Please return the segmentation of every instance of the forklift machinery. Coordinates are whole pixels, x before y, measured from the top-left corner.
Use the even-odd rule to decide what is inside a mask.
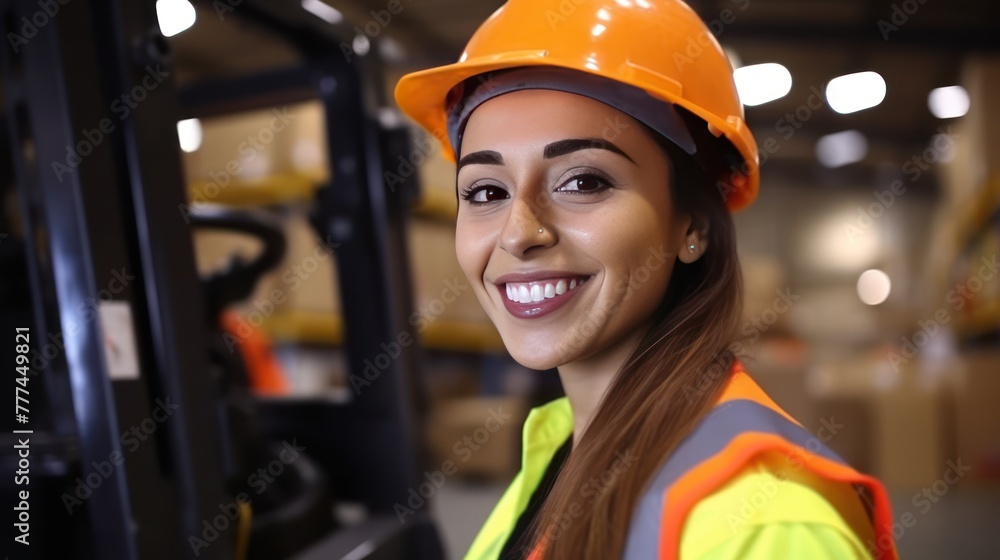
[[[0,452],[6,516],[5,555],[13,559],[173,560],[184,559],[443,559],[442,543],[425,503],[401,517],[397,509],[420,484],[426,461],[419,345],[405,346],[366,389],[343,398],[261,395],[249,390],[246,362],[225,349],[219,318],[227,306],[247,298],[262,275],[275,267],[286,249],[281,231],[267,212],[203,209],[184,218],[176,211],[188,202],[176,125],[181,119],[216,117],[307,101],[320,102],[331,178],[314,193],[309,221],[337,260],[348,371],[362,372],[366,358],[381,353],[380,345],[411,331],[412,294],[405,235],[408,210],[418,195],[415,174],[389,187],[381,172],[412,148],[408,131],[383,125],[375,116],[382,103],[377,49],[347,58],[342,49],[354,36],[348,25],[331,25],[303,11],[298,3],[269,0],[226,0],[225,25],[255,25],[279,37],[298,52],[301,63],[249,75],[230,73],[178,86],[171,46],[159,30],[154,0],[1,0],[0,16],[8,42],[0,51],[0,342],[9,398]],[[223,270],[199,278],[191,234],[198,229],[221,229],[257,238],[264,247],[255,260],[233,259]],[[354,516],[338,515],[348,505]]]

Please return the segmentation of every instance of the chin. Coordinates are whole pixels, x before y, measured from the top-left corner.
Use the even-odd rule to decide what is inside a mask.
[[[515,361],[524,367],[535,370],[544,371],[559,367],[564,362],[556,359],[554,357],[529,353],[521,353],[513,351],[509,347],[508,350]]]
[[[543,371],[555,368],[572,361],[576,356],[554,351],[558,344],[540,344],[540,340],[525,341],[522,336],[518,336],[519,340],[513,340],[501,331],[501,337],[509,353],[514,360],[526,368]]]

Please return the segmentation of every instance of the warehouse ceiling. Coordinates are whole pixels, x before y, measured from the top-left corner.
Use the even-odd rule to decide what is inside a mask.
[[[816,183],[868,182],[878,167],[896,166],[924,149],[936,133],[954,122],[937,120],[928,110],[927,95],[933,88],[961,83],[961,68],[964,57],[1000,53],[1000,3],[978,0],[692,0],[691,5],[706,21],[719,21],[727,8],[734,14],[729,23],[719,26],[718,38],[739,66],[774,61],[788,68],[794,80],[791,92],[779,100],[746,109],[747,119],[760,143],[773,136],[778,146],[770,155],[774,170]],[[503,2],[450,0],[326,0],[344,15],[345,22],[334,26],[303,10],[298,1],[258,0],[196,1],[199,17],[194,27],[171,39],[176,55],[179,80],[182,84],[295,64],[301,55],[262,22],[275,15],[286,32],[328,35],[335,46],[339,37],[349,41],[358,29],[376,30],[384,53],[388,54],[390,75],[456,60],[470,35]],[[826,106],[806,112],[801,109],[832,77],[865,70],[878,71],[887,81],[887,97],[878,107],[847,115],[837,114]],[[816,139],[825,134],[849,129],[859,130],[869,139],[870,153],[864,162],[832,171],[817,166],[814,151]],[[780,122],[798,110],[800,116],[808,114],[808,122],[789,139],[777,131]],[[376,25],[374,14],[398,1],[402,7],[386,26]],[[564,0],[568,3],[601,0]]]

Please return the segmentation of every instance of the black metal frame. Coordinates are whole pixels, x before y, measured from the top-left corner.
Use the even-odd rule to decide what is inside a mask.
[[[186,536],[201,534],[201,520],[213,518],[224,501],[218,434],[202,427],[214,424],[213,391],[207,377],[192,373],[207,370],[200,297],[190,235],[182,223],[161,211],[184,203],[183,178],[174,128],[177,113],[171,79],[159,77],[125,119],[113,112],[113,100],[142,81],[149,67],[164,63],[152,2],[74,2],[59,5],[59,11],[17,54],[5,53],[9,112],[17,181],[30,238],[45,232],[48,246],[31,246],[32,277],[40,288],[51,287],[53,294],[36,293],[36,316],[43,332],[62,333],[65,350],[40,374],[49,383],[71,387],[73,409],[52,408],[55,416],[72,413],[79,441],[81,479],[96,473],[104,479],[77,514],[89,517],[90,549],[77,552],[97,558],[194,558]],[[96,298],[108,285],[114,301],[127,303],[132,311],[140,368],[138,379],[112,380],[103,352],[103,331]],[[179,405],[148,439],[132,451],[124,447],[123,434],[152,416],[159,401]],[[36,2],[16,0],[11,3],[8,22],[30,17],[40,9]],[[77,146],[80,162],[72,172],[58,174],[51,162],[68,163],[67,152]],[[231,554],[227,543],[216,543],[201,554],[203,558],[228,558]],[[121,454],[126,463],[105,475],[95,466]],[[115,272],[135,280],[112,282]],[[112,132],[94,133],[104,121]],[[63,504],[39,504],[40,509],[59,508]],[[62,430],[71,422],[57,421]]]
[[[330,29],[303,24],[302,15],[277,2],[244,0],[236,14],[271,28],[300,49],[306,62],[302,67],[224,83],[202,84],[178,94],[169,73],[122,119],[112,109],[114,100],[140,82],[150,68],[170,68],[170,52],[156,25],[154,1],[78,0],[59,5],[59,12],[17,53],[3,53],[8,132],[28,239],[48,239],[28,246],[37,333],[65,333],[65,347],[40,374],[52,403],[51,434],[77,440],[79,457],[66,448],[62,457],[71,472],[85,478],[114,453],[126,455],[125,465],[112,471],[76,515],[88,518],[89,532],[71,547],[84,559],[195,558],[187,537],[202,534],[202,524],[233,499],[225,493],[220,437],[214,427],[216,391],[207,375],[203,302],[199,291],[190,230],[173,210],[187,202],[174,125],[181,116],[205,116],[319,98],[325,109],[333,182],[318,193],[312,222],[338,257],[350,371],[362,372],[364,361],[382,351],[380,344],[414,332],[407,320],[412,307],[405,236],[404,191],[388,192],[381,177],[385,147],[401,147],[398,134],[381,130],[371,116],[378,89],[371,87],[373,60],[347,62],[340,54],[338,37]],[[362,526],[340,531],[303,556],[336,558],[366,543],[375,545],[367,558],[442,558],[441,545],[425,508],[401,525],[393,510],[420,484],[422,396],[416,378],[419,347],[407,345],[375,382],[349,403],[262,401],[274,435],[318,441],[315,445],[342,451],[337,467],[349,484],[348,497],[364,504],[372,516]],[[139,379],[112,381],[104,355],[100,319],[90,302],[122,268],[136,278],[112,296],[131,307],[140,362]],[[159,398],[181,405],[147,442],[131,453],[124,451],[120,434],[150,417]],[[104,119],[110,119],[115,130],[102,136],[72,172],[57,177],[50,162],[61,162]],[[13,0],[2,11],[8,25],[39,10],[36,0]],[[233,550],[225,538],[200,551],[197,558],[231,558]],[[310,413],[322,429],[311,435],[289,419]],[[43,508],[59,508],[63,504],[38,504]]]

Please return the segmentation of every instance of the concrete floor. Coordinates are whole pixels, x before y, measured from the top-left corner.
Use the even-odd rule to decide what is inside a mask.
[[[475,537],[506,488],[506,484],[476,484],[459,481],[450,481],[439,489],[432,507],[445,543],[448,560],[460,560],[470,547]]]
[[[910,528],[902,528],[897,541],[900,557],[905,560],[935,560],[951,558],[994,560],[1000,558],[1000,487],[949,492],[924,512],[913,503],[914,491],[891,491],[894,519],[899,520],[904,513],[910,512],[916,521]],[[449,560],[460,560],[488,515],[503,493],[506,485],[498,484],[483,485],[453,481],[440,489],[434,504],[434,512],[444,539]]]

